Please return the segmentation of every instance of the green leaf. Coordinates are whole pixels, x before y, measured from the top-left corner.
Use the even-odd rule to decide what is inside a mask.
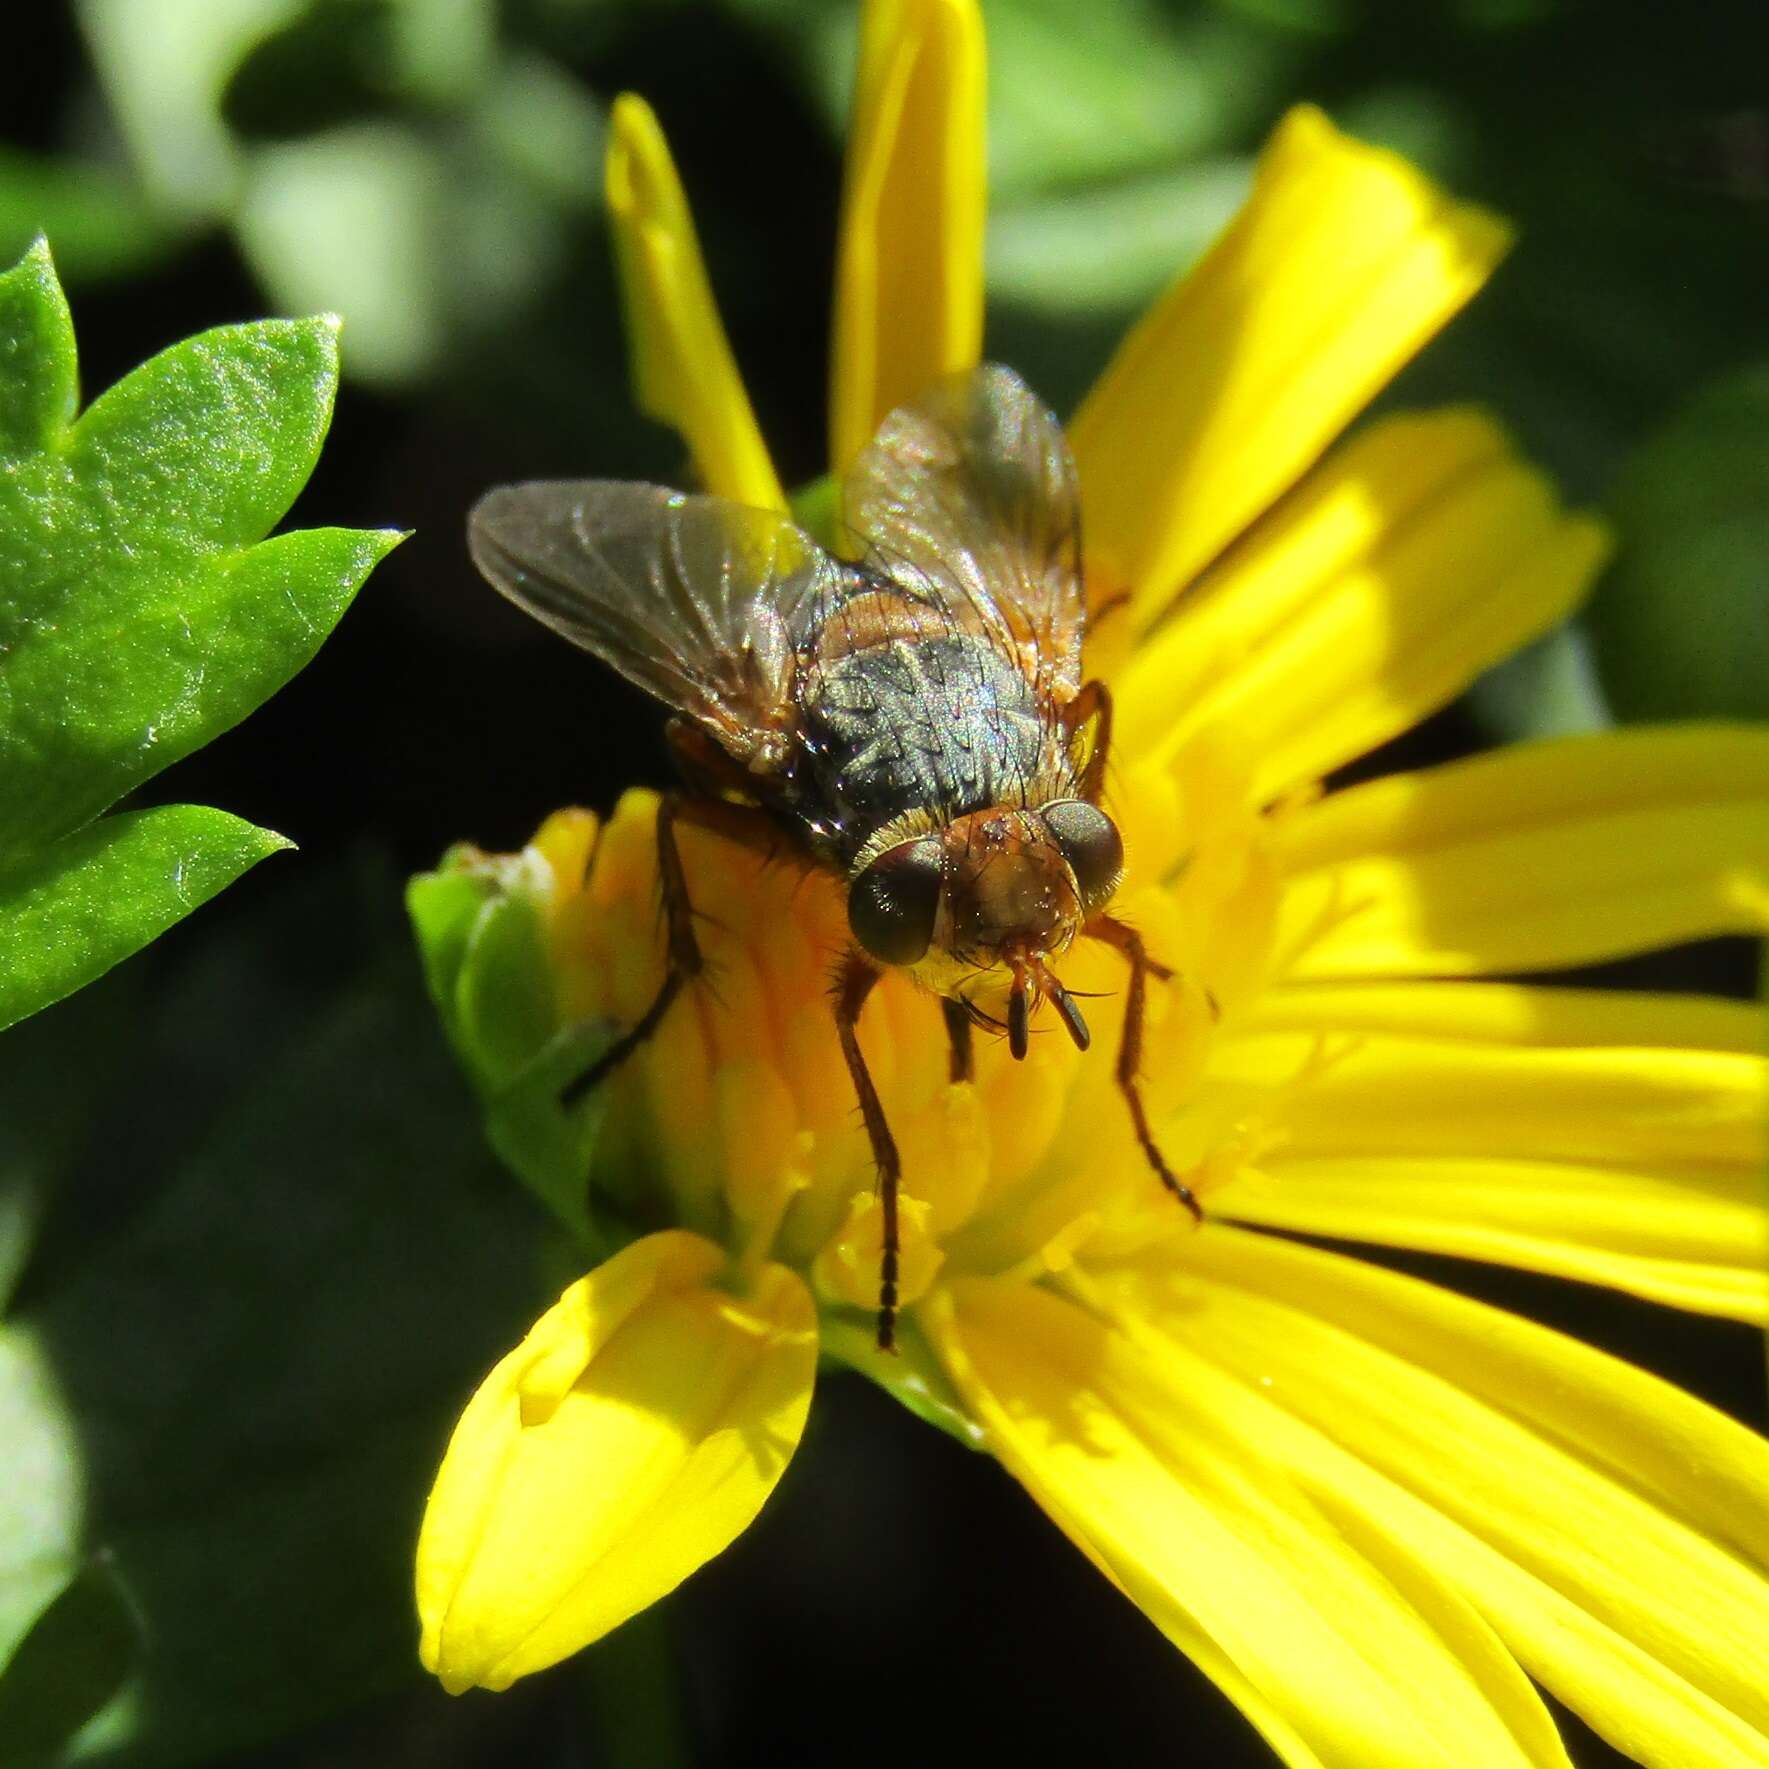
[[[235,220],[240,242],[254,269],[285,308],[334,308],[349,322],[351,375],[389,386],[412,384],[524,307],[568,260],[568,216],[599,200],[600,115],[575,85],[544,59],[506,57],[502,70],[442,125],[436,120],[377,115],[253,150],[247,164]]]
[[[160,807],[109,817],[55,843],[19,865],[0,872],[0,1030],[69,994],[139,949],[270,854],[292,847],[286,839],[216,809],[188,805]]]
[[[6,1689],[5,1670],[34,1629],[78,1577],[79,1563],[72,1552],[50,1552],[17,1561],[0,1560],[0,1692]],[[13,1374],[4,1351],[0,1351],[0,1418],[16,1428],[21,1409],[10,1387]],[[56,1512],[48,1527],[55,1531],[63,1519],[55,1497],[40,1510]],[[74,1518],[70,1507],[65,1518],[71,1535]]]
[[[457,290],[454,278],[436,275],[455,197],[446,160],[416,128],[368,120],[307,138],[263,147],[252,156],[237,217],[240,241],[259,277],[289,306],[325,305],[349,316],[353,373],[391,386],[409,382],[431,368],[447,337]]]
[[[0,711],[0,848],[47,841],[87,821],[125,793],[238,723],[309,662],[371,568],[393,543],[393,537],[339,530],[309,530],[279,536],[248,550],[158,571],[145,556],[108,601],[98,577],[73,590],[81,605],[22,635],[8,671],[12,690],[25,698]],[[56,569],[78,565],[73,546],[55,555]]]
[[[0,1316],[4,1315],[20,1277],[37,1249],[39,1229],[86,1142],[97,1105],[115,1091],[118,1058],[125,1052],[133,1068],[133,990],[127,987],[87,993],[0,1036]],[[105,1210],[112,1220],[119,1210],[114,1163],[107,1172]]]
[[[307,0],[281,25],[250,48],[231,74],[221,99],[222,114],[239,135],[294,137],[362,116],[378,104],[399,103],[440,109],[469,95],[483,77],[496,52],[498,31],[493,0]]]
[[[168,349],[107,393],[72,427],[65,425],[73,352],[48,263],[34,257],[0,280],[0,305],[11,299],[36,315],[35,357],[62,366],[42,373],[14,406],[16,434],[30,412],[41,443],[14,457],[0,493],[0,855],[42,844],[79,827],[129,790],[239,721],[309,661],[375,562],[398,540],[392,532],[309,531],[253,547],[289,506],[312,470],[329,418],[337,374],[335,324],[327,319],[222,328]]]
[[[1738,372],[1706,388],[1634,456],[1616,486],[1609,508],[1619,541],[1615,565],[1599,584],[1588,612],[1598,670],[1618,714],[1632,721],[1699,716],[1769,717],[1769,363]]]
[[[256,542],[285,514],[311,473],[330,419],[337,378],[337,319],[273,320],[217,328],[167,348],[100,397],[77,423],[67,449],[80,513],[101,541],[112,545],[140,538],[167,561]]]
[[[76,354],[71,317],[44,240],[38,239],[17,267],[0,277],[0,457],[12,461],[47,449],[72,420],[77,402]]]
[[[0,280],[0,837],[0,1027],[48,1003],[125,957],[284,842],[218,812],[179,806],[91,827],[107,806],[253,711],[309,661],[396,533],[322,529],[263,538],[294,501],[312,470],[329,422],[338,373],[335,320],[273,321],[221,328],[173,346],[125,378],[76,419],[76,355],[71,320],[46,247],[40,244]]]
[[[97,1762],[125,1769],[179,1769],[278,1739],[343,1710],[417,1682],[416,1628],[411,1595],[411,1555],[425,1491],[445,1443],[452,1409],[466,1399],[481,1371],[460,1366],[453,1403],[430,1396],[416,1417],[390,1417],[324,1455],[272,1470],[235,1465],[236,1479],[200,1506],[186,1506],[106,1535],[103,1560],[143,1634],[135,1671],[107,1705],[90,1712],[57,1763]],[[32,1680],[54,1687],[82,1674],[90,1651],[83,1639],[61,1637]],[[20,1662],[36,1643],[34,1634],[19,1651]]]
[[[1010,197],[1167,168],[1221,147],[1267,122],[1275,107],[1285,56],[1267,34],[1201,8],[1201,15],[1183,19],[1146,0],[1097,0],[1081,9],[1064,0],[999,0],[989,8],[989,160],[991,193]]]
[[[1225,16],[1218,8],[1179,9],[1150,0],[1093,0],[1079,8],[1069,0],[988,0],[986,22],[988,41],[988,175],[991,204],[1173,168],[1196,156],[1240,145],[1268,123],[1282,101],[1295,55],[1266,25]],[[767,25],[786,52],[802,62],[834,135],[844,132],[857,50],[857,8],[831,7],[819,0],[726,0],[733,9]]]

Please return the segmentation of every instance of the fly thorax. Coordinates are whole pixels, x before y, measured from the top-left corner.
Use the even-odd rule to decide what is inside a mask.
[[[979,637],[947,628],[931,635],[893,635],[823,659],[809,683],[802,707],[804,747],[815,795],[838,821],[862,837],[912,811],[924,810],[942,822],[988,806],[1027,803],[1045,760],[1046,731],[1032,689],[1017,666]]]

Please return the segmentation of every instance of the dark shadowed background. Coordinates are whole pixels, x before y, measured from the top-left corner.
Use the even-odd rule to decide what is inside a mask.
[[[448,1700],[417,1674],[407,1566],[425,1485],[458,1404],[568,1275],[536,1214],[494,1167],[407,956],[399,888],[455,839],[515,848],[550,809],[665,779],[656,718],[643,700],[493,597],[465,558],[463,513],[489,484],[544,475],[680,478],[681,446],[631,408],[599,191],[603,117],[623,88],[649,96],[677,154],[739,361],[787,482],[822,471],[824,363],[852,12],[812,0],[86,0],[17,10],[0,61],[0,251],[8,263],[43,229],[70,288],[88,397],[164,345],[209,325],[275,312],[343,312],[345,377],[330,443],[293,522],[413,527],[309,670],[239,730],[156,780],[152,797],[222,805],[299,842],[102,985],[0,1038],[0,1174],[29,1198],[30,1242],[6,1329],[51,1374],[31,1416],[0,1415],[92,1561],[0,1681],[0,1760],[304,1765],[772,1765],[989,1760],[1263,1765],[1271,1758],[1225,1701],[1069,1548],[1008,1479],[849,1376],[824,1384],[803,1451],[758,1525],[651,1616],[506,1696]],[[1503,738],[1641,717],[1769,714],[1769,14],[1759,0],[1667,7],[1642,0],[990,0],[992,193],[988,348],[1069,411],[1126,323],[1234,209],[1258,143],[1288,104],[1306,98],[1517,220],[1522,240],[1492,288],[1384,401],[1482,400],[1580,500],[1609,510],[1624,546],[1583,624],[1507,666],[1373,767],[1439,758]],[[1388,1258],[1589,1336],[1761,1423],[1761,1348],[1751,1335],[1564,1283]],[[1749,991],[1753,954],[1722,941],[1607,972],[1649,986]],[[1617,1761],[1569,1721],[1580,1763]]]

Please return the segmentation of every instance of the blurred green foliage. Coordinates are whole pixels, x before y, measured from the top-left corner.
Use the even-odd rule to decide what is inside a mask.
[[[1609,504],[1621,547],[1618,562],[1600,587],[1592,615],[1598,661],[1613,704],[1622,717],[1643,719],[1700,716],[1769,717],[1769,364],[1758,363],[1708,385],[1635,452],[1618,481]]]
[[[531,1212],[495,1172],[402,942],[390,879],[333,873],[268,914],[248,919],[162,975],[149,1001],[121,974],[10,1033],[0,1080],[0,1266],[26,1267],[17,1300],[0,1325],[0,1430],[9,1475],[0,1489],[0,1704],[9,1766],[37,1758],[157,1764],[184,1763],[271,1737],[408,1679],[414,1650],[409,1554],[425,1490],[459,1401],[462,1376],[523,1329],[540,1303]],[[166,1094],[182,1102],[168,1146],[143,1148],[130,1130]],[[102,1196],[110,1230],[94,1239],[81,1207]],[[113,1151],[134,1142],[125,1195],[118,1197]],[[248,1002],[254,1049],[235,1049]],[[326,944],[324,977],[301,958]]]
[[[542,52],[501,43],[490,0],[83,0],[80,17],[141,203],[165,242],[217,223],[231,227],[274,302],[289,311],[336,310],[351,324],[351,374],[379,384],[404,385],[435,371],[445,352],[494,327],[545,278],[560,272],[563,221],[590,206],[598,190],[601,114],[599,105]],[[58,218],[46,203],[38,221],[53,228]]]

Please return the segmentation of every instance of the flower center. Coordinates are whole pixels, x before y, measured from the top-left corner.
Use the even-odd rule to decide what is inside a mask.
[[[605,1206],[643,1228],[677,1223],[723,1242],[740,1268],[773,1257],[807,1272],[826,1301],[868,1310],[875,1301],[881,1224],[871,1155],[835,1034],[827,981],[850,938],[839,880],[758,858],[692,829],[681,846],[709,974],[681,996],[654,1037],[608,1080],[607,1115],[591,1183]],[[1081,1053],[1047,1009],[1035,1024],[1026,1061],[1011,1062],[1003,1039],[978,1038],[974,1083],[952,1083],[946,1034],[935,999],[902,971],[888,972],[867,1003],[858,1034],[904,1163],[903,1300],[910,1305],[942,1271],[1000,1271],[1064,1263],[1083,1244],[1136,1245],[1191,1228],[1140,1150],[1116,1069],[1128,972],[1119,952],[1083,938],[1064,957],[1064,985],[1085,1002],[1093,1048]],[[1109,808],[1122,827],[1129,874],[1114,904],[1175,976],[1149,986],[1140,1074],[1151,1122],[1170,1166],[1207,1198],[1271,1140],[1258,1090],[1212,1079],[1211,1054],[1222,1030],[1256,995],[1269,962],[1276,889],[1260,817],[1249,812],[1231,744],[1207,735],[1174,761],[1121,770]],[[552,933],[565,1017],[630,1025],[646,1008],[662,977],[652,796],[633,792],[599,831],[538,842],[556,875]]]

